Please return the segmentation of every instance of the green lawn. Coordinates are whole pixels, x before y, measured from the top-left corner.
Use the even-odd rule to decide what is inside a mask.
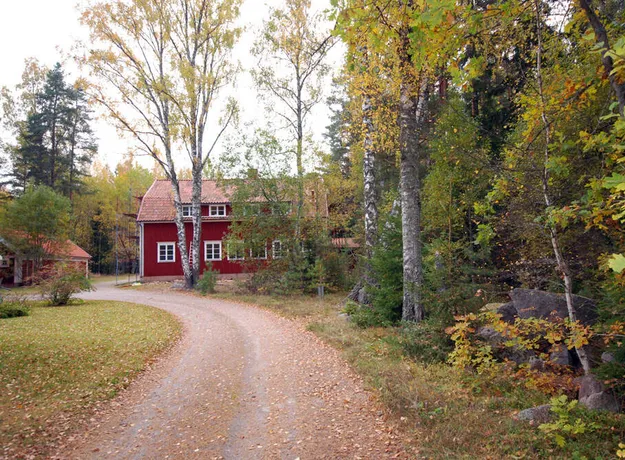
[[[71,432],[75,422],[97,403],[111,398],[124,387],[160,352],[167,348],[180,335],[181,327],[175,317],[161,310],[145,306],[119,302],[93,301],[66,307],[34,307],[30,316],[0,320],[0,444],[5,449],[4,454],[11,457],[33,446],[42,445],[64,432]]]

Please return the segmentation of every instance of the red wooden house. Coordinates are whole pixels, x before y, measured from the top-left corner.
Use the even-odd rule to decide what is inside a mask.
[[[183,274],[178,245],[177,228],[174,221],[175,213],[172,188],[169,180],[156,180],[142,198],[137,218],[140,231],[140,277],[145,280],[168,280],[181,278]],[[212,180],[203,180],[201,213],[202,217],[201,272],[205,269],[209,261],[214,269],[225,275],[237,275],[243,273],[243,255],[232,251],[228,253],[226,239],[230,226],[232,209],[228,191]],[[180,180],[180,188],[187,239],[187,248],[190,248],[192,235],[191,202],[192,182],[188,180]]]
[[[183,278],[183,274],[179,250],[172,189],[169,180],[156,180],[142,198],[137,217],[140,233],[140,277],[145,280],[170,280]],[[236,277],[251,267],[244,262],[254,259],[260,261],[276,256],[282,249],[280,240],[268,241],[266,246],[247,251],[239,247],[228,247],[227,238],[232,220],[232,203],[230,198],[234,193],[234,188],[230,186],[219,186],[215,180],[203,180],[201,204],[202,226],[202,241],[200,249],[201,266],[199,271],[203,272],[209,262],[214,270],[227,277]],[[327,217],[327,200],[325,192],[319,193],[319,184],[309,184],[306,191],[306,212],[310,215],[319,215]],[[188,248],[190,248],[192,235],[191,200],[192,186],[191,180],[180,180],[180,189]]]

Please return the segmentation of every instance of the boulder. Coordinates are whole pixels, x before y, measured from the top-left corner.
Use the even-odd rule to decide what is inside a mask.
[[[581,405],[591,410],[596,410],[607,411],[616,413],[620,412],[620,404],[615,395],[607,391],[603,391],[598,393],[592,394],[586,398],[578,400]]]
[[[575,379],[575,383],[579,384],[579,404],[591,410],[603,410],[617,413],[621,411],[620,403],[613,393],[605,388],[605,385],[593,375],[589,374],[579,378]]]
[[[566,346],[562,344],[555,344],[551,347],[550,354],[550,361],[555,364],[566,366],[573,366],[573,361],[570,353]]]
[[[517,312],[512,302],[510,302],[500,306],[496,311],[501,315],[503,321],[512,324],[517,316]]]
[[[568,311],[565,297],[561,294],[557,294],[533,289],[514,289],[509,293],[515,310],[518,316],[525,319],[534,317],[548,319],[554,316],[561,319],[568,318]],[[593,300],[581,296],[573,295],[573,303],[576,310],[578,320],[585,325],[593,324],[597,318],[596,305]]]
[[[578,378],[576,378],[574,382],[579,385],[579,391],[578,398],[580,402],[593,394],[602,393],[605,389],[605,385],[592,374],[588,374]]]
[[[541,372],[545,370],[545,362],[541,359],[537,357],[534,356],[529,359],[529,366],[530,370],[540,371]]]
[[[517,420],[527,421],[531,423],[546,423],[553,417],[553,413],[551,411],[551,405],[548,404],[526,409],[519,412],[516,416]]]
[[[501,344],[504,340],[503,336],[492,328],[487,326],[484,326],[477,329],[477,335],[492,345],[497,345]]]
[[[609,363],[616,362],[616,359],[613,353],[609,352],[603,352],[601,355],[601,359],[603,363]]]

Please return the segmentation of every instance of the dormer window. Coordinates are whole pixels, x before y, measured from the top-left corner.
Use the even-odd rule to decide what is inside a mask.
[[[185,217],[192,217],[192,206],[190,205],[182,205],[182,216]]]
[[[212,217],[219,217],[226,216],[226,205],[210,205],[209,208],[209,216]]]

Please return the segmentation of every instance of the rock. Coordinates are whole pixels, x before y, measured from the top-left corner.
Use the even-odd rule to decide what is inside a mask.
[[[529,366],[530,370],[541,371],[541,372],[545,370],[545,362],[541,359],[537,357],[531,357],[529,360]]]
[[[551,405],[548,404],[526,409],[521,411],[516,415],[516,419],[526,421],[533,423],[546,423],[551,419],[553,415],[551,411]]]
[[[616,413],[620,412],[621,407],[619,402],[615,396],[611,392],[605,391],[600,392],[592,394],[586,398],[578,400],[580,404],[587,408],[591,410],[599,410],[612,412]]]
[[[351,321],[351,316],[349,314],[345,313],[339,313],[338,316],[341,319],[347,322]]]
[[[176,280],[177,281],[173,281],[172,286],[173,289],[185,289],[186,285],[184,281]]]
[[[492,328],[487,326],[482,326],[477,331],[477,335],[487,341],[489,344],[498,345],[504,341],[503,336]]]
[[[536,358],[536,352],[529,350],[516,346],[514,347],[507,347],[502,350],[500,354],[501,358],[507,359],[516,363],[517,364],[529,363],[532,359]]]
[[[579,389],[578,399],[581,401],[585,399],[594,394],[602,393],[605,389],[604,384],[600,381],[592,374],[588,374],[578,378],[574,382],[578,384],[580,388]]]
[[[503,321],[512,324],[517,316],[517,312],[512,302],[501,305],[497,310],[497,314],[498,312],[501,316]]]
[[[554,344],[551,349],[550,354],[550,361],[555,364],[566,366],[572,366],[573,363],[571,357],[570,353],[566,346],[562,344]]]
[[[554,316],[561,319],[568,318],[568,311],[564,295],[537,290],[527,289],[514,289],[509,293],[515,310],[518,316],[522,318],[529,318],[534,317],[548,319]],[[597,318],[596,305],[593,300],[581,296],[573,295],[573,301],[576,311],[578,320],[585,325],[593,324]]]
[[[603,352],[601,356],[601,359],[603,363],[609,363],[616,362],[616,358],[615,357],[612,353],[608,352]]]

